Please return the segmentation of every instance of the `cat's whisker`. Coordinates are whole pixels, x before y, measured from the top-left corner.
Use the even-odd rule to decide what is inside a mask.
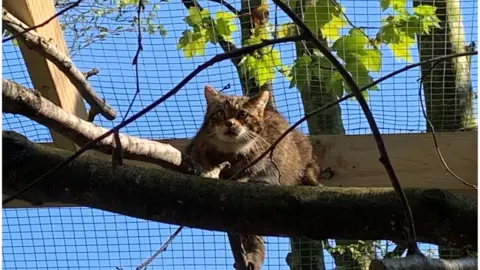
[[[268,148],[270,145],[270,143],[263,138],[263,137],[258,134],[251,131],[248,131],[247,134],[251,139],[258,139],[267,145]]]

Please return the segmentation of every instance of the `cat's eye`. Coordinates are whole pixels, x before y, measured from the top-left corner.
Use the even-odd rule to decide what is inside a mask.
[[[220,118],[224,118],[225,116],[225,112],[223,110],[219,110],[218,112],[217,110],[216,117]]]
[[[248,114],[244,111],[239,111],[237,114],[237,118],[242,119],[246,118]]]

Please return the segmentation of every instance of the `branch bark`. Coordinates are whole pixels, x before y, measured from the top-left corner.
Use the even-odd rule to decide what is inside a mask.
[[[38,123],[46,126],[64,136],[71,139],[78,145],[83,145],[95,139],[109,130],[79,118],[72,114],[65,111],[48,100],[42,97],[37,90],[30,91],[21,85],[15,82],[4,79],[2,81],[3,112],[23,115]],[[119,135],[125,158],[137,160],[146,162],[188,174],[200,175],[204,171],[198,164],[182,153],[171,145],[145,139],[143,139],[123,134]],[[116,146],[113,134],[97,143],[97,150],[110,155]]]
[[[404,224],[401,203],[391,188],[355,188],[281,187],[213,180],[174,172],[160,168],[143,167],[126,164],[118,168],[115,175],[111,175],[111,163],[109,159],[85,154],[58,171],[56,177],[39,183],[26,192],[24,196],[33,197],[43,202],[58,202],[91,207],[143,219],[204,229],[267,236],[303,236],[317,240],[333,238],[352,239],[383,239],[395,241],[404,241],[403,229]],[[405,193],[410,203],[417,224],[418,240],[423,242],[476,249],[477,229],[477,200],[437,189],[406,189]],[[3,145],[5,153],[3,164],[3,193],[9,195],[33,181],[35,177],[69,157],[71,152],[32,143],[24,137],[13,132],[3,132]]]
[[[430,258],[422,256],[416,255],[411,255],[406,257],[393,259],[375,260],[370,264],[370,270],[379,270],[412,269],[443,270],[473,270],[478,269],[478,260],[475,258],[469,258],[450,260],[446,260],[434,258]]]
[[[79,71],[68,56],[57,50],[57,48],[50,42],[37,35],[34,31],[25,32],[28,26],[12,15],[3,7],[2,20],[8,30],[14,35],[18,35],[17,39],[24,43],[28,48],[37,52],[49,60],[66,75],[82,96],[88,103],[96,113],[99,113],[109,120],[115,119],[116,115],[116,111],[108,105],[106,101],[98,97],[83,73]]]

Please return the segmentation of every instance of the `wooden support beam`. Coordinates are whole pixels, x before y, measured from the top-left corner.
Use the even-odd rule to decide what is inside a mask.
[[[320,136],[311,136],[315,153],[324,168],[331,167],[335,174],[332,179],[323,181],[326,186],[361,187],[392,187],[384,168],[378,160],[379,155],[373,137],[369,135],[322,135]],[[384,135],[385,144],[395,170],[401,183],[404,188],[438,188],[466,195],[477,198],[477,190],[463,184],[452,176],[446,173],[443,165],[440,161],[433,143],[432,134],[406,134]],[[477,131],[466,131],[464,132],[446,132],[436,133],[440,148],[445,159],[451,169],[462,178],[472,184],[478,185],[477,174]],[[183,152],[189,143],[189,139],[158,140],[170,144]],[[6,206],[10,208],[21,207],[32,207],[28,203],[17,200]],[[66,206],[57,204],[41,206]]]
[[[65,75],[53,64],[44,57],[35,52],[30,50],[20,41],[19,46],[33,85],[43,96],[51,101],[58,106],[82,119],[87,119],[87,113],[83,99],[76,89]],[[3,5],[11,14],[29,26],[34,26],[42,23],[54,15],[56,11],[52,1],[26,0],[4,0]],[[59,51],[69,55],[60,24],[58,20],[54,19],[46,25],[35,30],[39,35],[47,40],[51,40],[55,44]],[[76,145],[70,140],[51,130],[54,146],[60,148],[73,151],[77,149]]]

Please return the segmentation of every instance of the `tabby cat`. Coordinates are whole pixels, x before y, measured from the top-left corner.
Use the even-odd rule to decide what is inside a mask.
[[[267,106],[270,96],[270,92],[264,91],[252,97],[228,95],[216,91],[213,87],[206,85],[204,90],[207,106],[203,124],[187,149],[187,154],[207,170],[211,169],[226,160],[232,165],[221,172],[220,179],[228,179],[258,157],[288,129],[289,125],[279,112]],[[287,135],[276,147],[272,155],[269,154],[253,166],[242,172],[233,180],[261,183],[267,185],[318,185],[319,168],[312,153],[312,147],[308,138],[295,129]],[[265,250],[262,237],[244,235],[242,239],[247,258],[255,270],[260,269],[265,256]]]

